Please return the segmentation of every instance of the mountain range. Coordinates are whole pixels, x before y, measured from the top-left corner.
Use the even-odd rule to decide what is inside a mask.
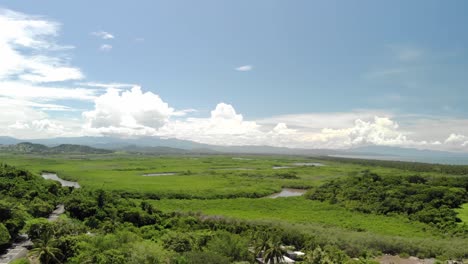
[[[234,154],[268,154],[291,155],[324,156],[330,156],[371,159],[398,160],[433,163],[456,164],[468,164],[468,153],[452,152],[383,146],[367,146],[341,150],[274,147],[268,146],[224,146],[204,144],[186,140],[160,138],[156,137],[123,138],[111,137],[64,137],[41,139],[19,139],[1,136],[0,139],[1,151],[13,150],[17,152],[36,151],[50,153],[108,153],[114,151],[123,151],[137,153],[160,154],[221,154],[225,153]]]

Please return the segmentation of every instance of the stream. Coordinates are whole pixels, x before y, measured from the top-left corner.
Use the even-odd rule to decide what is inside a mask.
[[[277,193],[267,196],[267,198],[272,198],[289,197],[300,196],[304,195],[307,191],[306,189],[300,189],[288,188],[284,188],[280,191],[282,192]]]

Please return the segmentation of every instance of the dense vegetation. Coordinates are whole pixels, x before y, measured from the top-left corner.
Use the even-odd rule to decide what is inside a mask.
[[[328,157],[322,157],[323,160],[337,161],[341,163],[348,163],[361,165],[366,166],[377,166],[390,168],[394,168],[408,171],[417,172],[438,172],[455,175],[468,175],[468,165],[458,165],[438,164],[415,162],[398,161],[386,160],[381,160],[359,159],[350,158]]]
[[[430,178],[417,175],[399,176],[381,176],[366,170],[358,175],[333,180],[309,191],[308,198],[341,205],[347,208],[361,212],[387,215],[398,214],[407,215],[410,219],[434,225],[445,230],[457,229],[460,220],[454,210],[468,201],[468,177],[434,177]],[[461,231],[468,233],[468,229],[465,225]]]
[[[440,171],[410,171],[377,165],[371,167],[371,171],[363,171],[366,167],[360,165],[299,157],[259,156],[240,157],[224,156],[162,156],[115,154],[77,155],[48,155],[1,154],[2,160],[20,167],[2,166],[0,200],[13,217],[0,220],[0,242],[6,247],[18,233],[26,232],[35,244],[29,255],[46,263],[223,263],[241,262],[252,263],[257,256],[272,260],[292,249],[307,252],[303,263],[367,263],[382,253],[415,255],[419,257],[468,258],[466,225],[459,221],[467,205],[467,177],[448,174]],[[78,181],[83,188],[79,189],[62,188],[56,183],[37,176],[42,171],[56,171],[62,178]],[[259,198],[279,191],[284,187],[311,188],[307,196],[274,199]],[[43,220],[59,202],[65,205],[66,212],[57,222]],[[150,177],[142,175],[167,172],[176,174]],[[20,223],[15,229],[11,228],[12,219]]]
[[[54,209],[59,197],[68,191],[60,187],[60,183],[43,180],[42,178],[32,175],[30,172],[12,167],[4,164],[0,164],[0,246],[4,246],[17,237],[20,231],[28,220],[37,217],[45,217]]]

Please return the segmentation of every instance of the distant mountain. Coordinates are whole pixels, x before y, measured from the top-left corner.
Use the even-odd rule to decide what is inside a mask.
[[[260,146],[212,146],[209,148],[221,152],[228,153],[251,154],[271,154],[294,155],[308,155],[315,156],[334,155],[343,154],[343,151],[326,149],[312,149],[290,148],[282,147]]]
[[[69,144],[62,144],[54,147],[50,147],[40,144],[33,143],[29,142],[22,142],[15,145],[4,145],[0,147],[0,151],[12,152],[19,153],[37,153],[50,154],[69,153],[73,153],[96,154],[104,154],[111,153],[114,152],[110,150],[100,149],[94,148],[89,146]]]
[[[198,143],[193,141],[174,139],[169,139],[154,137],[124,138],[104,137],[73,137],[69,138],[30,139],[29,142],[51,146],[56,146],[62,144],[70,144],[85,145],[97,148],[113,150],[122,150],[131,152],[152,153],[161,153],[165,150],[170,154],[173,153],[230,153],[253,154],[272,154],[295,155],[330,155],[343,153],[340,151],[321,149],[298,149],[277,147],[265,146],[221,146]],[[3,144],[0,138],[0,144]],[[168,148],[164,150],[162,147]]]
[[[18,152],[27,153],[40,153],[48,151],[48,147],[44,145],[31,143],[29,142],[23,142],[15,145],[8,145],[3,147],[2,149],[6,151]]]
[[[52,153],[76,153],[97,154],[104,154],[111,153],[114,151],[103,149],[94,148],[89,146],[72,144],[62,144],[57,146],[49,148],[47,152]]]
[[[117,150],[133,153],[156,154],[171,154],[175,155],[182,154],[213,154],[217,153],[217,152],[210,149],[185,149],[177,148],[162,146],[148,147],[133,145],[128,145],[130,146],[121,147]]]
[[[16,144],[21,142],[22,141],[15,138],[4,136],[0,136],[0,145],[9,145]]]
[[[468,164],[468,153],[460,153],[397,147],[379,146],[371,146],[361,147],[344,150],[290,148],[265,146],[223,146],[204,144],[186,140],[160,138],[156,137],[123,138],[107,137],[79,137],[67,138],[63,137],[61,138],[35,139],[28,140],[29,143],[19,143],[15,150],[21,152],[42,152],[44,147],[50,148],[46,152],[53,153],[108,153],[114,151],[122,151],[135,153],[154,154],[217,154],[221,153],[238,154],[265,154],[323,156],[336,156],[353,158],[413,161],[432,163],[461,164]],[[0,137],[0,144],[11,145],[21,142],[21,140],[9,137]]]

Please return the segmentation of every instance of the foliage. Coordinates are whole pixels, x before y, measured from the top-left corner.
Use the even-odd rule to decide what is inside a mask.
[[[8,243],[10,239],[11,238],[7,228],[3,225],[5,224],[0,223],[0,246]]]
[[[26,221],[34,217],[42,217],[47,215],[54,209],[57,199],[65,192],[56,187],[58,183],[45,180],[38,176],[34,175],[27,171],[4,164],[0,164],[0,226],[4,227],[8,230],[9,236],[14,239],[26,223]]]
[[[443,255],[448,258],[468,257],[467,242],[462,223],[455,225],[456,217],[454,209],[466,200],[466,177],[451,176],[440,170],[408,171],[395,167],[374,166],[375,175],[360,173],[364,166],[325,160],[325,166],[295,166],[294,162],[305,163],[314,160],[303,157],[255,156],[242,160],[227,156],[161,156],[116,154],[108,155],[52,155],[42,156],[1,154],[4,160],[39,173],[43,171],[54,171],[66,180],[78,180],[83,188],[74,190],[60,187],[57,183],[46,181],[24,170],[4,165],[0,171],[0,221],[13,237],[23,229],[35,240],[33,254],[41,257],[43,262],[80,263],[214,263],[251,262],[258,252],[273,262],[281,259],[285,247],[308,252],[309,260],[322,263],[357,263],[348,257],[359,258],[358,263],[370,263],[367,257],[382,253],[396,254],[403,253],[421,257],[434,257]],[[278,191],[284,187],[315,188],[308,195],[321,194],[324,202],[298,197],[272,199],[266,198],[256,199]],[[65,204],[67,215],[52,223],[36,217],[45,217],[57,203]],[[144,173],[175,172],[175,175],[144,177]],[[402,212],[400,208],[411,208],[412,213]],[[387,198],[378,195],[382,190]],[[272,166],[284,167],[280,171]]]
[[[399,214],[407,215],[412,219],[425,223],[432,224],[440,228],[445,229],[453,228],[460,220],[453,209],[458,208],[468,200],[468,193],[466,189],[461,187],[468,183],[467,178],[453,178],[449,179],[429,178],[416,175],[405,176],[381,176],[366,170],[359,175],[353,176],[331,181],[313,189],[307,196],[311,199],[325,201],[343,206],[350,209],[365,213],[384,214],[384,215]]]

